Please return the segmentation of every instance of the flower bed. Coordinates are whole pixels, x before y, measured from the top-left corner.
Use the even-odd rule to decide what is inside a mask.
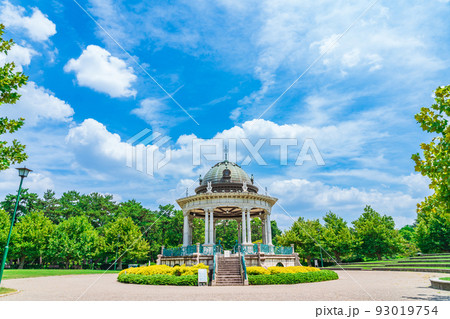
[[[339,278],[336,272],[329,270],[322,270],[312,267],[295,266],[293,267],[270,267],[266,269],[262,267],[248,267],[247,270],[249,284],[254,285],[263,285],[286,284],[293,284],[309,282],[317,282],[321,281],[334,280]]]
[[[118,281],[124,283],[129,283],[151,285],[175,285],[192,286],[197,285],[198,277],[198,269],[208,269],[209,267],[201,263],[191,267],[185,266],[186,265],[172,267],[165,265],[158,265],[129,268],[121,271],[118,277]]]

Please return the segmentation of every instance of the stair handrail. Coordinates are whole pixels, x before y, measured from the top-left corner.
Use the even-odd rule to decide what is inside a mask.
[[[213,262],[212,280],[213,281],[215,281],[215,277],[217,269],[216,262],[216,253],[214,253]]]
[[[247,280],[247,273],[246,269],[245,260],[244,254],[240,254],[242,253],[240,251],[239,254],[240,268],[241,276],[243,284],[245,284]]]

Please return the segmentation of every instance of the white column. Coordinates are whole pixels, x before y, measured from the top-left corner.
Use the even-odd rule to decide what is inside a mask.
[[[267,226],[266,225],[267,242],[268,245],[272,245],[272,235],[271,228],[270,213],[268,213],[266,218],[266,222]]]
[[[246,234],[246,217],[245,210],[246,209],[242,208],[242,237],[241,242],[242,244],[247,243]]]
[[[247,242],[251,244],[252,242],[251,235],[251,231],[250,214],[250,209],[247,209]]]
[[[188,246],[189,227],[189,222],[188,215],[186,215],[184,216],[183,231],[183,246]]]
[[[193,219],[191,216],[189,219],[188,237],[188,245],[192,245],[192,242],[193,238],[192,240],[193,226]]]
[[[213,234],[213,242],[216,243],[217,243],[216,236],[216,221],[214,221]]]
[[[208,224],[209,210],[207,209],[205,209],[205,244],[208,244],[209,242],[209,222]]]
[[[266,239],[266,221],[265,217],[263,218],[261,218],[262,228],[262,244],[267,244]]]
[[[214,225],[213,210],[211,210],[210,215],[210,220],[209,237],[210,244],[214,244],[213,232],[214,230]]]
[[[241,225],[238,220],[238,244],[241,244],[242,242],[242,236],[241,229]]]

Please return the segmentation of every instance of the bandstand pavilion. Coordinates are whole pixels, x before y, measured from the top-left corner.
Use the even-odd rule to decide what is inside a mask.
[[[179,199],[177,202],[183,210],[184,221],[183,242],[183,246],[187,246],[192,245],[192,227],[194,218],[202,218],[205,222],[205,241],[204,246],[212,246],[216,244],[216,224],[223,220],[236,220],[238,223],[238,243],[244,246],[254,247],[251,241],[251,231],[250,222],[252,218],[259,217],[262,222],[262,243],[266,245],[272,246],[272,237],[270,225],[270,215],[272,207],[276,202],[276,198],[265,195],[258,194],[258,189],[254,184],[253,176],[249,177],[245,171],[235,163],[224,160],[211,168],[204,177],[199,179],[200,184],[195,190],[195,195]]]
[[[228,161],[225,153],[225,159],[212,167],[202,179],[200,175],[199,185],[195,190],[195,195],[187,196],[177,200],[178,205],[182,208],[184,218],[183,231],[183,247],[169,248],[162,247],[161,253],[158,257],[158,264],[165,264],[171,266],[184,264],[189,265],[201,263],[209,265],[213,284],[236,284],[242,279],[242,284],[245,284],[246,266],[289,266],[300,265],[298,255],[294,251],[294,247],[275,247],[272,242],[271,223],[271,211],[278,198],[257,193],[259,188],[255,186],[253,175],[249,176],[238,164]],[[216,225],[223,220],[236,220],[238,224],[238,242],[233,251],[224,251],[220,244],[216,240]],[[204,220],[205,243],[193,243],[193,222],[195,218]],[[251,222],[252,218],[260,218],[262,223],[262,243],[254,244],[251,240]],[[233,283],[233,279],[238,281]]]

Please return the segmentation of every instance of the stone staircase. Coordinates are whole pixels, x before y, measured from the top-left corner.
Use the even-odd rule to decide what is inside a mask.
[[[217,263],[216,284],[218,286],[232,286],[243,285],[242,277],[240,270],[240,264],[239,257],[217,257]]]

